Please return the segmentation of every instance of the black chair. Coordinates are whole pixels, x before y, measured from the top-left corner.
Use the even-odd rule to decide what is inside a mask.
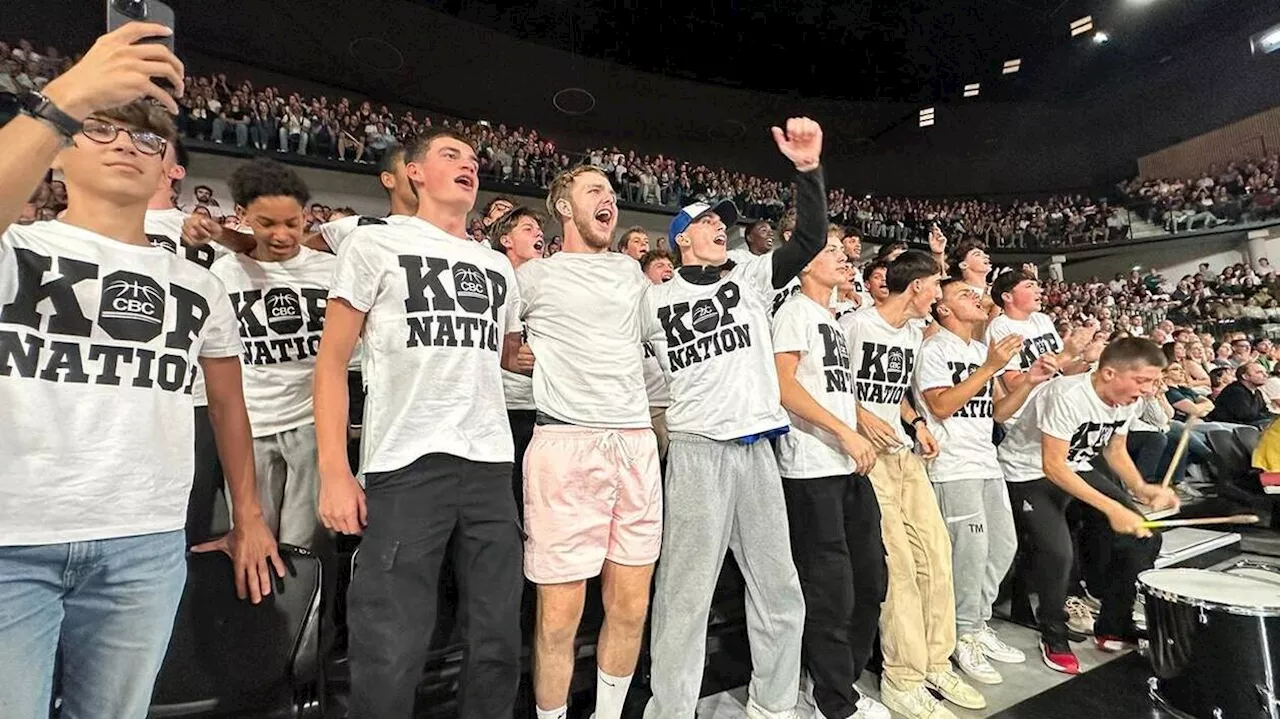
[[[273,593],[256,606],[235,596],[231,559],[221,553],[188,554],[188,578],[167,653],[154,690],[149,717],[320,717],[323,713],[323,677],[320,660],[322,569],[319,559],[308,550],[280,544],[280,553],[289,571],[283,579],[277,578]]]
[[[1224,497],[1240,502],[1251,503],[1262,493],[1257,476],[1259,471],[1252,467],[1252,453],[1260,438],[1260,430],[1251,426],[1240,426],[1229,430],[1215,430],[1208,433],[1207,442],[1214,455],[1214,461],[1208,465],[1219,493]]]

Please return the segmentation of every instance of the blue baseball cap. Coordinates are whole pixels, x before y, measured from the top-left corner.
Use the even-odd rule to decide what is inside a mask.
[[[669,227],[668,239],[672,253],[679,253],[679,247],[676,238],[681,234],[694,222],[709,212],[715,212],[727,227],[731,227],[738,221],[738,212],[733,202],[729,200],[724,200],[713,206],[704,202],[700,202],[685,206],[672,221]]]

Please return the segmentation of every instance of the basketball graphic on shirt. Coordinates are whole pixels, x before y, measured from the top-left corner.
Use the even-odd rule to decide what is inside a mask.
[[[710,299],[703,299],[696,302],[691,309],[691,325],[698,333],[708,333],[716,329],[720,322],[720,314],[714,302]]]
[[[153,247],[159,247],[165,249],[170,252],[176,254],[178,250],[178,245],[175,239],[164,235],[154,234],[147,234],[148,239]]]
[[[112,339],[142,342],[150,341],[161,333],[165,309],[166,294],[162,287],[150,277],[126,271],[117,271],[106,276],[102,281],[98,323]]]
[[[889,348],[886,367],[886,374],[891,382],[897,382],[901,381],[905,373],[905,362],[902,348],[894,346]]]
[[[487,311],[489,307],[489,293],[487,281],[481,270],[473,265],[458,262],[453,268],[453,272],[457,303],[467,311],[477,314]]]
[[[268,325],[273,332],[280,335],[290,335],[296,333],[302,328],[303,318],[299,297],[294,290],[287,288],[275,288],[268,291],[264,298],[268,316]]]

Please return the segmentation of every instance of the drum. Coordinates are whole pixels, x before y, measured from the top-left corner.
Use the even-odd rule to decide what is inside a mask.
[[[1260,575],[1251,576],[1198,569],[1170,568],[1145,571],[1138,578],[1139,589],[1145,596],[1145,610],[1150,641],[1150,658],[1154,675],[1149,681],[1152,698],[1175,715],[1197,719],[1280,719],[1280,702],[1277,695],[1280,672],[1280,581],[1268,581]]]

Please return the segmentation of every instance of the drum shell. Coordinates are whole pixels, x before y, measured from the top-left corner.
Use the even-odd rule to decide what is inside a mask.
[[[1166,595],[1139,583],[1145,598],[1145,610],[1150,641],[1150,659],[1158,684],[1155,691],[1170,707],[1190,716],[1205,719],[1280,719],[1280,706],[1276,705],[1276,673],[1280,671],[1280,616],[1239,614],[1207,604],[1199,606],[1179,597]]]

